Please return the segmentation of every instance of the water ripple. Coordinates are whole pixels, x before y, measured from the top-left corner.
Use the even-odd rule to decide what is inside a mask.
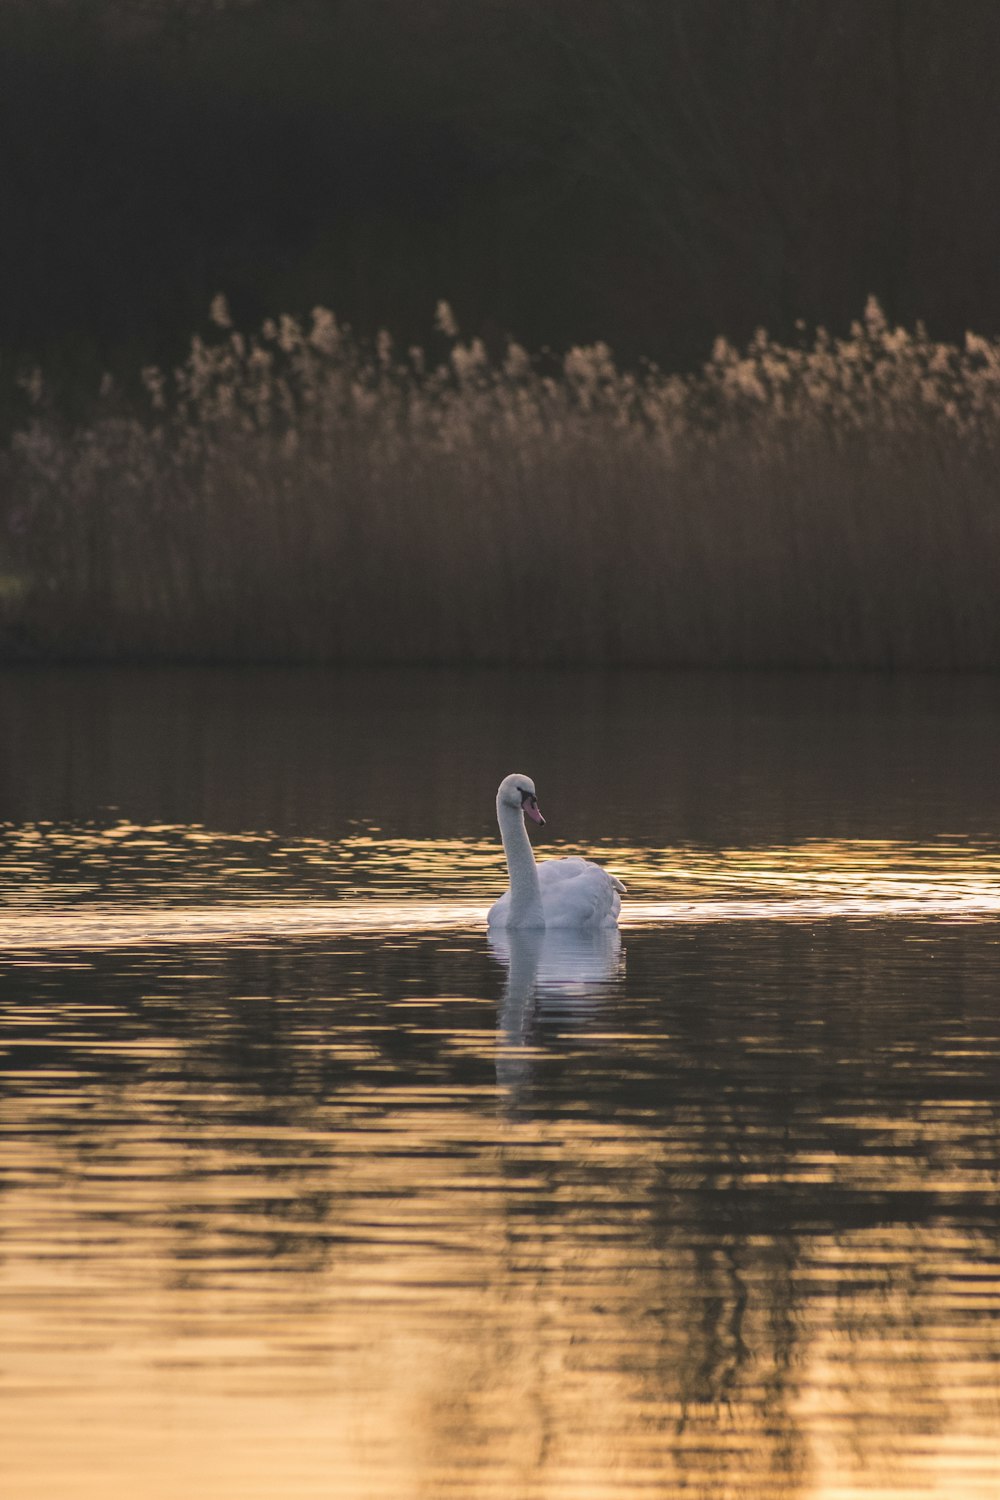
[[[239,943],[298,937],[471,930],[483,927],[489,903],[505,883],[502,859],[493,841],[392,840],[366,832],[342,841],[302,840],[289,844],[267,834],[213,835],[202,829],[120,824],[104,830],[32,825],[6,831],[0,842],[0,872],[6,897],[0,912],[0,950],[104,949],[147,944]],[[867,840],[721,850],[608,846],[597,851],[603,863],[624,877],[630,892],[621,921],[624,928],[683,923],[912,918],[934,921],[982,921],[1000,916],[1000,851],[989,846],[947,843],[920,846]],[[278,899],[258,899],[265,889]]]

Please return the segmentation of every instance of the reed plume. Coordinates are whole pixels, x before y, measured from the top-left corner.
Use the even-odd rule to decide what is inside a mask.
[[[366,350],[323,308],[304,323],[286,315],[249,336],[233,328],[224,300],[215,299],[211,338],[196,337],[178,370],[144,370],[145,406],[130,408],[109,388],[92,423],[71,429],[40,404],[3,454],[0,646],[7,656],[151,659],[983,668],[1000,666],[1000,494],[1000,342],[969,335],[961,347],[889,325],[874,300],[844,339],[820,332],[792,347],[759,334],[742,350],[720,339],[703,368],[690,374],[620,369],[605,344],[575,349],[549,365],[512,342],[493,360],[478,340],[463,340],[446,303],[438,307],[439,360],[416,348],[401,353],[384,333]]]

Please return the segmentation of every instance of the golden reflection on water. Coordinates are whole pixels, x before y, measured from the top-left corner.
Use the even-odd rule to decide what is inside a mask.
[[[6,1310],[0,1431],[16,1496],[255,1496],[342,1495],[595,1496],[687,1492],[700,1496],[995,1495],[989,1435],[996,1415],[996,1347],[969,1320],[997,1308],[1000,1280],[981,1258],[989,1245],[968,1232],[884,1227],[826,1235],[704,1233],[689,1209],[663,1221],[658,1178],[700,1171],[683,1143],[592,1120],[519,1121],[482,1112],[466,1097],[462,1152],[454,1152],[455,1112],[390,1095],[378,1120],[350,1122],[350,1102],[336,1118],[272,1131],[169,1125],[169,1101],[140,1089],[137,1096],[86,1100],[103,1124],[78,1145],[74,1171],[52,1130],[10,1154],[2,1292]]]
[[[493,842],[403,841],[363,831],[342,842],[225,837],[167,825],[75,830],[40,825],[10,833],[1,856],[9,892],[0,937],[11,961],[0,991],[0,1472],[5,1500],[172,1500],[187,1494],[211,1500],[424,1500],[613,1500],[640,1495],[813,1500],[995,1500],[1000,1487],[1000,1261],[998,1250],[995,921],[1000,914],[1000,850],[968,844],[829,843],[719,851],[601,846],[596,855],[629,883],[629,924],[620,935],[484,935],[481,919],[504,874]]]
[[[0,839],[0,875],[8,894],[0,915],[0,948],[96,946],[158,942],[234,940],[355,932],[477,928],[507,879],[497,840],[395,840],[367,830],[334,842],[312,837],[289,840],[266,834],[216,834],[199,827],[119,823],[104,829],[35,824],[4,830]],[[591,851],[553,844],[539,850],[539,857],[588,852],[624,880],[628,889],[621,925],[708,921],[819,920],[840,916],[979,919],[1000,913],[1000,847],[964,841],[915,845],[897,841],[838,841],[742,849],[646,848],[606,843]]]

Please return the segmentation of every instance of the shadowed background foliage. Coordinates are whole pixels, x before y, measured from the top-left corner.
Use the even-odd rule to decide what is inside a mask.
[[[0,655],[16,658],[986,668],[1000,664],[998,465],[1000,446],[1000,92],[1000,6],[986,0],[350,0],[0,0],[0,431]]]
[[[215,291],[229,294],[238,324],[323,302],[365,336],[386,325],[402,340],[425,339],[435,298],[449,297],[464,332],[498,342],[509,333],[533,349],[605,338],[626,362],[646,354],[675,369],[701,361],[718,332],[740,342],[759,324],[787,339],[797,318],[841,330],[874,293],[892,322],[923,320],[942,338],[1000,328],[995,246],[1000,238],[1000,8],[989,0],[519,0],[17,0],[0,4],[0,346],[9,369],[38,359],[50,378],[90,388],[105,368],[134,372],[145,360],[177,358]]]

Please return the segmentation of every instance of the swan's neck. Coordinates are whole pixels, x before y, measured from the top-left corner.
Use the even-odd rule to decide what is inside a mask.
[[[497,802],[497,816],[508,867],[510,886],[510,902],[508,926],[544,926],[539,878],[534,856],[521,809]]]

